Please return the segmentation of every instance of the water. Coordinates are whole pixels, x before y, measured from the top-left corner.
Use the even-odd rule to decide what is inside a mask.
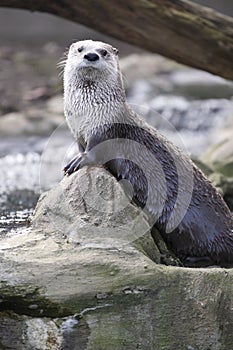
[[[1,169],[0,178],[0,234],[10,232],[11,230],[27,226],[29,218],[32,214],[40,193],[39,181],[40,153],[31,152],[29,153],[16,153],[6,155],[0,158],[0,165]],[[20,150],[20,146],[18,144],[18,150]],[[5,140],[3,144],[7,144]]]

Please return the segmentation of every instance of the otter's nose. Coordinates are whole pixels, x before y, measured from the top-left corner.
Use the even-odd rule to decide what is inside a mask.
[[[96,61],[100,58],[99,57],[96,53],[88,53],[84,55],[84,58],[88,60],[89,61]]]

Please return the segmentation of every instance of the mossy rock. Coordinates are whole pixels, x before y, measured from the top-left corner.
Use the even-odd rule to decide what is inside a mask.
[[[102,168],[84,169],[62,180],[60,184],[50,191],[42,195],[38,203],[31,227],[18,234],[1,237],[0,254],[1,277],[0,290],[1,299],[0,306],[0,347],[13,350],[42,349],[52,350],[63,349],[94,350],[166,350],[177,349],[220,350],[231,349],[233,342],[233,311],[232,307],[233,285],[233,269],[214,268],[198,269],[167,266],[155,263],[151,258],[159,257],[159,252],[155,249],[147,249],[149,236],[147,236],[148,226],[136,207],[128,204],[122,189],[115,179]],[[94,199],[91,190],[94,185],[93,181],[89,181],[90,176],[95,179],[102,195],[106,200],[106,207],[100,216],[99,210],[103,209],[100,197]],[[109,200],[113,195],[126,204],[124,211],[118,217]],[[70,316],[77,321],[68,333],[63,326],[64,318]],[[12,314],[20,318],[12,321]],[[148,239],[141,240],[142,232]],[[15,332],[18,326],[23,332]],[[84,197],[85,188],[89,189]]]

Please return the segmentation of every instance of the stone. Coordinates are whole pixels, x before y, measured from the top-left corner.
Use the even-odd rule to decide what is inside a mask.
[[[222,134],[226,136],[220,141],[216,144],[213,145],[202,155],[201,160],[204,163],[213,171],[209,176],[210,181],[217,187],[219,191],[223,196],[231,210],[233,210],[233,146],[232,131],[232,127],[228,129],[228,133]]]
[[[37,318],[29,317],[22,315],[18,315],[14,313],[10,312],[0,312],[0,349],[24,350],[41,349],[39,350],[56,349],[62,349],[62,339],[61,332],[55,321],[51,320],[48,318]]]
[[[230,349],[233,342],[233,313],[232,306],[233,284],[233,269],[213,268],[195,269],[160,265],[153,261],[159,261],[159,252],[150,237],[148,224],[141,211],[130,203],[119,183],[102,167],[84,168],[68,177],[64,177],[60,183],[48,192],[42,194],[36,208],[30,227],[17,233],[8,234],[1,238],[0,251],[0,270],[1,275],[0,290],[0,346],[14,350],[22,350],[34,348],[50,350],[64,349],[109,350],[191,349],[206,350]]]
[[[24,113],[14,112],[3,115],[0,119],[0,136],[12,136],[16,137],[26,135],[39,135],[43,136],[45,135],[49,136],[53,132],[55,128],[61,125],[64,121],[63,115],[55,114],[50,113],[42,108],[30,108],[32,109],[25,110]]]
[[[233,83],[230,81],[220,77],[201,70],[191,69],[183,66],[183,69],[177,70],[173,72],[170,77],[170,80],[173,87],[173,91],[183,96],[206,99],[210,99],[217,98],[217,99],[224,98],[231,98],[233,91]]]
[[[131,86],[138,80],[150,79],[158,73],[168,73],[181,66],[173,61],[172,61],[161,56],[156,54],[144,53],[134,53],[120,59],[120,65],[126,87]]]
[[[4,115],[5,116],[1,116],[0,121],[0,135],[5,136],[5,135],[10,136],[15,136],[20,135],[25,132],[28,128],[28,123],[26,118],[24,114],[22,113],[16,112],[12,112]]]
[[[228,177],[233,177],[233,142],[232,135],[227,138],[222,140],[218,143],[214,145],[213,145],[201,156],[201,160],[214,170],[215,172],[219,172]]]

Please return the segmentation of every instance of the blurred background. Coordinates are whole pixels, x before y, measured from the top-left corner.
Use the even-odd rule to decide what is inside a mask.
[[[4,233],[25,224],[34,207],[41,191],[51,188],[63,176],[62,169],[66,159],[73,155],[73,140],[64,122],[62,92],[62,69],[56,65],[65,57],[64,53],[72,42],[82,39],[94,39],[108,42],[120,49],[120,63],[125,83],[128,101],[153,125],[192,156],[221,191],[230,205],[233,197],[232,143],[233,119],[233,83],[219,77],[184,66],[155,54],[148,53],[82,26],[51,15],[20,10],[5,9],[1,8],[0,13],[0,158],[1,171],[0,178],[0,232]],[[196,2],[213,8],[229,16],[233,16],[233,3],[227,0],[200,0]]]

